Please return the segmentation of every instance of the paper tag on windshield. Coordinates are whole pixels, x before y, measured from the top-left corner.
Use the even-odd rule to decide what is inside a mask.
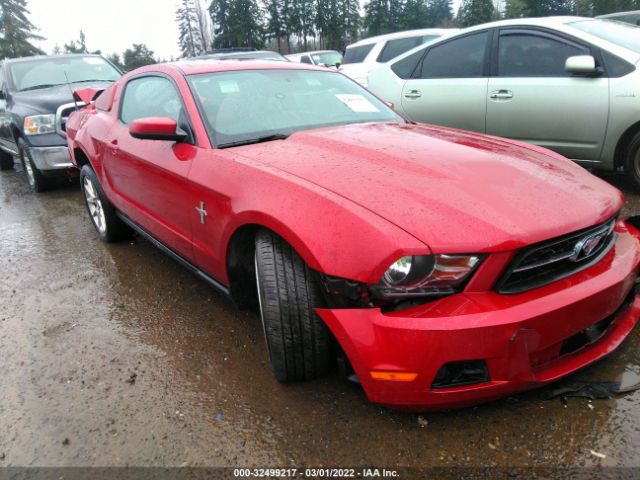
[[[380,112],[377,108],[363,96],[358,94],[336,94],[335,96],[349,108],[354,112],[359,113],[363,113]]]
[[[238,93],[240,90],[239,86],[237,82],[232,80],[221,80],[219,81],[219,85],[221,92],[221,93],[225,94],[234,93]]]

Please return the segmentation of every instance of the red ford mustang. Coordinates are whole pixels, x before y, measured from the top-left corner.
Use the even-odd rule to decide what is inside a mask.
[[[538,147],[461,131],[411,123],[341,73],[302,64],[196,61],[150,66],[132,72],[103,92],[81,92],[95,100],[68,120],[67,133],[73,161],[81,171],[81,183],[90,217],[103,241],[114,241],[135,230],[242,306],[260,308],[272,370],[279,381],[311,379],[326,374],[339,357],[352,367],[371,401],[406,409],[436,410],[473,404],[554,381],[612,352],[632,330],[640,314],[640,299],[634,290],[640,258],[638,222],[618,218],[624,200],[617,190],[561,156]]]

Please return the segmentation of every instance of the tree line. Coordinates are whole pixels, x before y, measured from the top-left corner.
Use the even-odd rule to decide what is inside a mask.
[[[361,13],[359,0],[214,0],[203,6],[203,0],[180,0],[176,13],[180,34],[178,42],[183,56],[196,56],[213,48],[243,47],[256,48],[268,47],[283,53],[313,49],[330,49],[343,50],[345,46],[359,38],[404,30],[437,27],[467,27],[499,19],[560,15],[594,16],[621,11],[640,9],[640,0],[509,0],[499,2],[502,8],[497,9],[494,0],[463,0],[458,11],[453,11],[452,0],[367,0]]]
[[[493,0],[463,0],[458,12],[453,11],[452,0],[367,0],[362,11],[358,0],[177,0],[176,19],[179,29],[178,43],[183,57],[197,56],[212,49],[235,47],[268,48],[284,53],[312,49],[328,49],[343,50],[345,46],[359,38],[410,29],[437,27],[467,27],[502,18],[514,18],[557,15],[595,16],[614,12],[640,9],[640,0],[505,0],[501,9],[497,11]],[[44,39],[28,18],[27,0],[0,0],[0,57],[9,58],[44,54],[34,43]],[[112,53],[106,57],[126,71],[160,61],[144,43],[134,44],[121,54]],[[84,32],[80,31],[79,38],[54,48],[52,54],[71,53],[100,53],[100,50],[89,50]]]

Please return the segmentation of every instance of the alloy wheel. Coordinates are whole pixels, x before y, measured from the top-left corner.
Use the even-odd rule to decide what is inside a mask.
[[[95,226],[101,235],[106,233],[106,219],[102,203],[99,197],[95,186],[89,177],[84,177],[83,182],[83,189],[90,215]]]

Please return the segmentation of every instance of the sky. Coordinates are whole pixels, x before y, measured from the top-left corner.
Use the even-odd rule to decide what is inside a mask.
[[[179,49],[177,44],[178,32],[174,14],[179,0],[28,0],[28,7],[31,13],[30,18],[46,41],[34,42],[47,53],[51,53],[57,44],[61,48],[71,40],[77,40],[81,29],[85,32],[87,47],[91,50],[101,49],[104,54],[116,53],[120,54],[134,43],[144,43],[154,52],[156,57],[163,59],[179,58]],[[455,13],[462,0],[453,0]]]
[[[91,50],[101,49],[104,54],[116,53],[120,54],[134,43],[144,43],[154,52],[156,57],[167,59],[179,56],[177,23],[175,21],[175,11],[179,0],[28,0],[28,8],[31,13],[29,18],[47,40],[34,43],[47,53],[51,53],[56,44],[62,47],[71,40],[77,40],[81,29],[85,32],[87,47]]]

